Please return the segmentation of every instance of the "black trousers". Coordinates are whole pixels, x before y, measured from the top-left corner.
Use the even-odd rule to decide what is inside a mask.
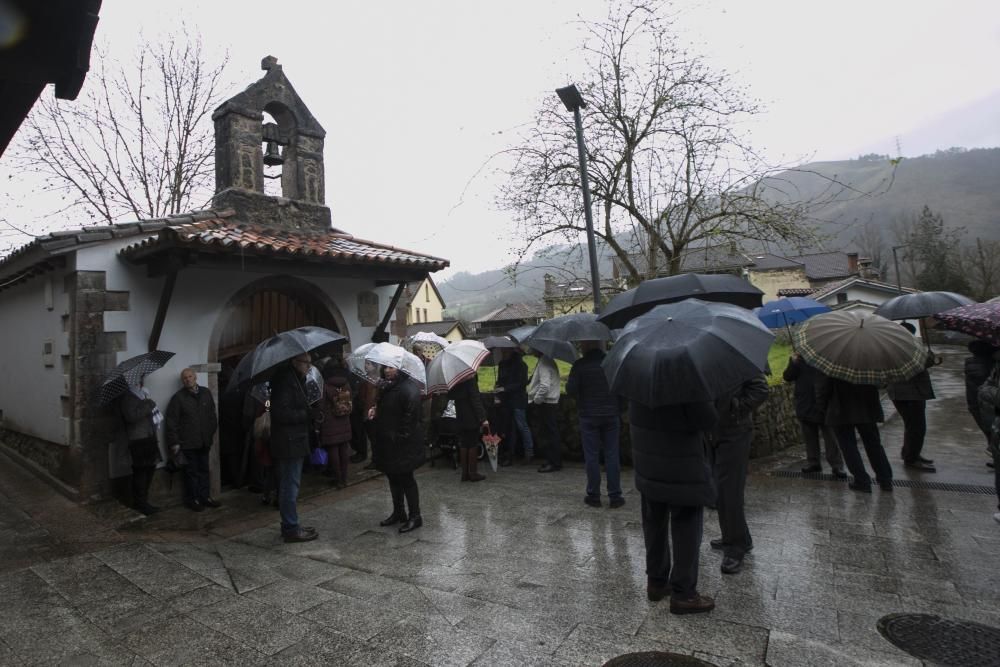
[[[419,501],[419,490],[413,472],[386,474],[390,489],[394,512],[405,514],[411,518],[421,516]]]
[[[703,507],[680,507],[654,501],[642,494],[641,514],[646,553],[646,571],[649,584],[660,588],[669,584],[672,594],[687,598],[697,594],[699,551],[702,539]]]
[[[184,449],[183,453],[187,461],[187,465],[183,467],[184,475],[184,503],[190,503],[197,501],[203,501],[210,497],[209,478],[209,453],[210,449],[206,447],[198,449]]]
[[[363,412],[356,410],[351,413],[350,419],[351,423],[352,435],[351,447],[361,458],[367,458],[368,452],[368,439],[367,426],[369,422],[365,422]]]
[[[893,404],[902,419],[904,426],[904,431],[902,453],[902,459],[906,462],[915,462],[920,456],[923,447],[927,429],[926,422],[926,401],[914,400],[894,400]]]
[[[880,440],[880,435],[877,424],[873,423],[865,424],[839,425],[833,426],[847,467],[856,483],[871,485],[871,479],[866,470],[858,449],[855,431],[860,435],[868,458],[876,477],[879,482],[890,482],[892,478],[892,469]]]
[[[541,430],[539,434],[544,445],[543,452],[547,463],[552,467],[561,468],[562,459],[561,442],[558,427],[558,404],[543,403],[537,405],[537,411],[540,421]]]
[[[723,547],[725,555],[741,559],[753,542],[746,522],[744,496],[749,464],[749,459],[752,430],[735,434],[728,434],[715,440],[711,449],[713,473],[717,487],[717,509]]]

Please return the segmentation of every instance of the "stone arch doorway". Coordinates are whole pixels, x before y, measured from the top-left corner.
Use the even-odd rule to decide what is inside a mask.
[[[244,395],[224,392],[233,371],[241,359],[262,341],[279,332],[303,326],[320,326],[341,333],[346,332],[346,325],[339,311],[325,292],[307,281],[289,276],[280,276],[255,281],[233,295],[220,315],[213,330],[208,353],[208,361],[218,363],[219,431],[221,482],[229,486],[238,486],[252,481],[253,464],[252,455],[246,448],[246,418],[244,414]]]

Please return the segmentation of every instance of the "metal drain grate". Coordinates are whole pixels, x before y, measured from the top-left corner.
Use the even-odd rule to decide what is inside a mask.
[[[997,491],[992,487],[988,486],[903,479],[893,479],[892,486],[899,488],[906,488],[922,490],[932,490],[983,495],[994,495]],[[796,471],[779,470],[768,473],[772,476],[786,478],[797,478],[815,480],[845,482],[828,473],[819,474],[815,473],[806,474]]]
[[[968,621],[957,621],[926,614],[891,614],[881,618],[877,625],[879,632],[894,645],[913,656],[936,664],[966,667],[994,667],[1000,663],[1000,629]]]
[[[601,667],[716,667],[712,664],[688,655],[656,651],[623,654],[608,661]]]

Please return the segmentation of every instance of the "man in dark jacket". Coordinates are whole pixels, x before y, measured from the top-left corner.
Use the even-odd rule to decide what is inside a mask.
[[[618,508],[625,504],[620,481],[620,467],[619,438],[620,422],[618,398],[611,393],[601,364],[605,356],[598,341],[584,341],[580,343],[584,355],[573,363],[566,385],[566,394],[575,398],[579,420],[581,443],[585,461],[587,480],[585,503],[593,507],[601,507],[601,488],[600,457],[603,450],[610,508]]]
[[[297,501],[304,460],[310,453],[310,432],[321,413],[319,408],[310,408],[305,391],[304,381],[311,365],[309,354],[302,354],[295,357],[275,374],[271,381],[271,429],[269,448],[277,474],[282,537],[285,542],[304,542],[316,539],[318,535],[315,528],[300,526],[297,512]]]
[[[904,425],[903,444],[901,454],[905,467],[925,472],[937,472],[932,461],[921,456],[927,429],[926,422],[926,401],[935,398],[930,376],[926,369],[935,364],[934,356],[929,350],[925,350],[925,369],[909,380],[888,384],[888,395],[901,418]],[[911,334],[915,334],[915,326],[905,321],[901,326],[907,329]]]
[[[392,514],[380,522],[380,526],[390,526],[401,523],[399,533],[407,533],[422,526],[418,487],[413,473],[424,461],[424,440],[420,388],[409,376],[392,367],[382,367],[381,374],[384,381],[377,404],[369,413],[369,418],[374,420],[375,436],[373,443],[373,458],[376,469],[385,474],[389,484],[393,507]]]
[[[967,357],[964,362],[965,393],[968,410],[985,436],[988,445],[991,435],[991,419],[981,414],[978,395],[979,389],[988,379],[994,368],[995,361],[994,357],[999,349],[987,341],[978,339],[968,342],[968,349],[971,356]]]
[[[198,386],[196,373],[188,367],[181,372],[182,388],[173,395],[168,405],[165,417],[165,436],[172,455],[182,452],[186,461],[184,472],[184,504],[193,511],[199,512],[208,507],[216,508],[222,505],[211,497],[209,483],[209,455],[218,423],[215,404],[211,393],[207,388]]]
[[[753,429],[752,411],[767,399],[769,389],[765,376],[760,375],[745,382],[734,392],[719,398],[715,404],[719,419],[711,436],[711,457],[718,496],[717,510],[721,533],[721,538],[710,543],[713,548],[724,550],[721,571],[725,574],[734,574],[741,571],[745,554],[753,548],[752,539],[746,522],[744,497]]]
[[[892,469],[880,440],[878,424],[884,420],[878,388],[871,385],[857,385],[821,374],[816,383],[818,404],[826,416],[826,423],[833,427],[847,467],[854,479],[848,486],[853,490],[865,493],[871,493],[871,478],[866,470],[857,446],[857,433],[861,438],[868,458],[880,487],[884,492],[892,492]]]
[[[796,415],[799,421],[806,449],[807,465],[801,469],[804,474],[822,473],[820,441],[821,433],[825,444],[826,458],[836,478],[846,479],[843,458],[833,429],[825,424],[825,415],[820,412],[817,404],[815,388],[818,371],[804,362],[798,353],[791,355],[782,378],[787,382],[794,382],[794,400]]]
[[[670,612],[677,614],[710,612],[715,606],[711,597],[700,595],[697,590],[699,553],[702,537],[704,507],[716,501],[711,471],[706,458],[704,438],[715,426],[717,414],[712,403],[702,403],[653,407],[633,402],[628,406],[636,487],[641,495],[642,526],[646,551],[647,596],[650,601],[658,601],[670,593]]]
[[[499,364],[496,385],[496,393],[510,429],[504,455],[512,460],[519,440],[523,451],[524,458],[530,461],[534,454],[534,441],[527,419],[528,399],[526,389],[528,382],[528,370],[520,350],[501,348],[502,359]]]

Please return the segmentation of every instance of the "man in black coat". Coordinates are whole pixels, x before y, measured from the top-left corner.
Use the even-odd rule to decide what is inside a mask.
[[[714,427],[718,417],[712,402],[653,407],[631,402],[629,408],[635,484],[641,495],[642,526],[646,551],[647,596],[650,601],[659,601],[669,593],[671,614],[707,613],[714,608],[714,600],[697,592],[699,554],[702,538],[704,506],[714,504],[716,500],[711,471],[707,461],[704,438]]]
[[[760,375],[745,382],[734,392],[719,398],[714,405],[720,418],[711,436],[711,457],[718,496],[717,509],[721,538],[710,543],[714,549],[723,549],[722,574],[734,574],[741,571],[745,554],[753,548],[752,540],[746,521],[744,507],[744,498],[753,430],[752,411],[767,399],[769,389],[765,376]]]
[[[302,354],[295,357],[275,374],[271,381],[271,431],[268,445],[278,478],[278,492],[282,537],[285,542],[304,542],[316,539],[318,535],[314,528],[300,525],[297,513],[297,501],[304,461],[310,454],[310,432],[322,411],[318,408],[310,408],[305,391],[304,381],[311,365],[309,354]]]
[[[935,398],[930,376],[927,369],[934,365],[936,360],[930,350],[925,350],[925,369],[908,380],[888,384],[888,395],[901,418],[904,425],[903,444],[901,454],[905,467],[925,472],[936,472],[933,460],[927,459],[921,455],[927,430],[926,421],[926,401]],[[900,325],[907,329],[911,334],[915,334],[915,326],[905,321]]]
[[[880,440],[878,424],[884,420],[878,388],[871,385],[858,385],[820,374],[816,385],[818,405],[826,416],[826,423],[833,427],[847,467],[854,479],[848,486],[853,490],[865,493],[871,493],[871,478],[866,470],[857,446],[857,434],[861,437],[868,458],[880,487],[884,492],[892,492],[892,469]]]
[[[209,453],[218,424],[216,409],[212,394],[207,388],[198,386],[196,373],[188,367],[181,372],[182,388],[175,393],[169,402],[165,417],[165,431],[166,441],[172,456],[177,456],[179,452],[183,453],[186,463],[184,467],[184,502],[186,507],[198,513],[208,507],[216,508],[222,505],[210,496],[209,475]]]
[[[409,376],[392,367],[382,367],[381,374],[384,381],[376,406],[370,409],[368,417],[374,421],[373,461],[376,469],[385,474],[389,484],[393,507],[392,514],[380,522],[380,526],[390,526],[401,523],[399,533],[407,533],[422,526],[418,487],[413,472],[424,462],[425,456],[424,450],[423,413],[420,388]]]
[[[801,471],[806,474],[822,473],[820,441],[821,433],[825,444],[826,459],[834,475],[840,479],[847,479],[843,459],[836,436],[831,427],[825,424],[825,415],[821,413],[817,404],[815,386],[819,372],[804,362],[798,353],[791,355],[782,378],[787,382],[794,382],[794,402],[796,414],[799,421],[806,450],[807,464]]]
[[[534,441],[527,419],[528,399],[526,389],[528,382],[528,371],[521,350],[501,348],[502,358],[498,365],[496,391],[501,410],[505,412],[505,420],[509,425],[508,441],[504,446],[504,460],[515,457],[518,440],[523,450],[524,459],[530,461],[534,454]]]
[[[575,398],[579,420],[581,443],[584,456],[587,479],[585,503],[593,507],[601,507],[601,488],[600,457],[603,450],[607,480],[607,489],[610,508],[618,508],[625,504],[620,481],[620,453],[619,440],[620,422],[618,397],[611,393],[602,365],[605,354],[598,341],[581,341],[583,356],[574,362],[567,380],[566,394]]]

